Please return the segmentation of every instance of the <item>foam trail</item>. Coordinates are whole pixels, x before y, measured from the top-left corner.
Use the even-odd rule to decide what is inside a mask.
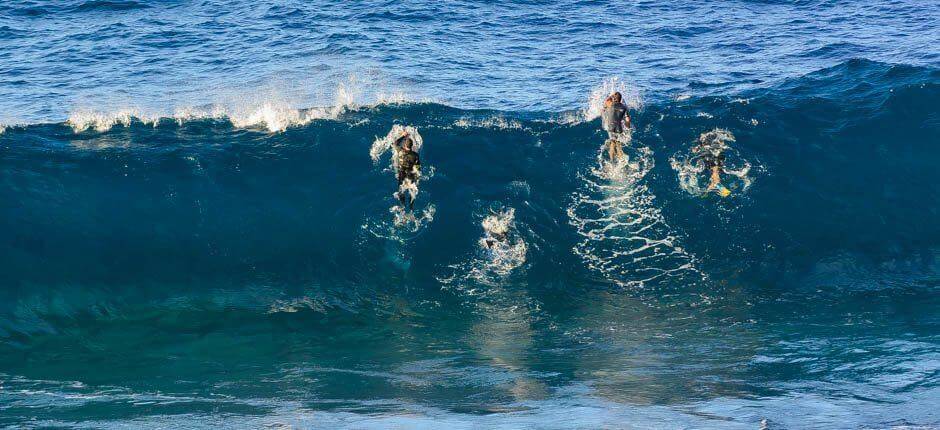
[[[501,275],[506,275],[525,262],[527,247],[526,243],[514,234],[514,227],[515,211],[513,207],[490,214],[481,223],[485,235],[477,242],[489,255],[489,262],[486,266],[495,273]]]
[[[525,263],[527,256],[528,246],[519,233],[515,221],[515,208],[509,208],[498,210],[491,210],[489,215],[485,216],[480,225],[483,230],[483,235],[477,242],[478,248],[469,259],[461,263],[448,266],[455,271],[449,277],[438,277],[439,281],[445,284],[453,284],[457,281],[464,282],[470,282],[470,290],[465,292],[474,293],[472,285],[477,283],[494,287],[499,286],[506,276],[510,274]],[[458,289],[465,286],[457,285]]]
[[[612,163],[603,160],[603,155],[598,156],[599,167],[592,168],[589,174],[583,176],[585,186],[573,194],[572,202],[567,211],[569,222],[583,239],[572,250],[582,258],[588,267],[621,286],[642,288],[661,284],[668,280],[699,280],[702,276],[694,266],[694,258],[681,247],[677,233],[668,225],[660,210],[655,204],[655,198],[648,186],[640,182],[653,167],[652,151],[647,148],[626,145],[627,159]]]

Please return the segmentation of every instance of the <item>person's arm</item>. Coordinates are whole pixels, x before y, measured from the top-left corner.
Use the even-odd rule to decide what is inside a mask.
[[[629,130],[632,129],[632,125],[631,120],[629,113],[625,113],[624,118],[624,122],[625,130]]]

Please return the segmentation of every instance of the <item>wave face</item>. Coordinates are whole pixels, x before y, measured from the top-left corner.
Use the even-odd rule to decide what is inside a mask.
[[[351,427],[428,426],[597,427],[630,421],[643,428],[667,421],[693,427],[756,428],[763,420],[772,428],[881,426],[940,423],[933,404],[938,396],[940,240],[940,181],[936,181],[940,136],[940,73],[936,69],[854,60],[770,87],[735,94],[647,102],[637,114],[626,165],[610,166],[599,155],[605,137],[597,121],[564,121],[571,115],[458,109],[430,102],[346,108],[279,127],[237,123],[225,115],[142,119],[132,115],[99,129],[58,122],[10,127],[0,134],[0,299],[0,424],[260,427],[273,425]],[[396,123],[420,131],[424,175],[417,194],[416,219],[396,219],[395,183],[387,154],[375,150]],[[726,132],[729,198],[683,186],[691,176],[707,181],[689,151],[698,138]]]

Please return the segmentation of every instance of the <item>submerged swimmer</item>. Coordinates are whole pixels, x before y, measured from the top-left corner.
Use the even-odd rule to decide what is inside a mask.
[[[611,161],[615,161],[624,156],[623,147],[623,143],[627,140],[626,133],[631,129],[631,121],[627,111],[627,107],[622,102],[622,95],[618,92],[614,92],[604,101],[604,109],[602,115],[602,128],[608,132],[609,139],[606,142],[608,154]]]
[[[504,245],[508,243],[508,233],[504,231],[500,231],[496,232],[488,232],[486,237],[481,240],[482,245],[486,248],[491,250],[501,245]]]
[[[399,187],[398,198],[404,209],[413,210],[415,194],[409,189],[416,189],[417,184],[420,174],[420,159],[416,151],[413,150],[414,143],[409,134],[406,132],[393,143],[396,149],[397,163],[397,180]]]
[[[504,248],[509,242],[509,233],[510,225],[514,217],[514,209],[510,208],[500,212],[493,212],[483,220],[482,226],[486,235],[478,241],[482,247],[492,251],[498,248]]]
[[[725,159],[723,143],[717,137],[707,132],[699,138],[699,142],[692,150],[693,153],[698,154],[704,165],[705,169],[710,175],[708,191],[716,190],[723,196],[727,196],[731,192],[721,184],[721,173]]]

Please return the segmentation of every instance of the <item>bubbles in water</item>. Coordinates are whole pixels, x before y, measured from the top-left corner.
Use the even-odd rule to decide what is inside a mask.
[[[389,208],[389,212],[393,214],[393,223],[396,228],[401,229],[415,233],[419,232],[423,227],[429,224],[433,221],[436,210],[434,204],[428,206],[417,215],[412,211],[406,210],[400,206],[394,206]]]
[[[521,130],[526,129],[520,121],[513,119],[508,119],[503,116],[494,116],[483,119],[476,119],[468,117],[465,117],[455,121],[454,126],[462,128],[483,128],[505,130]]]
[[[405,243],[415,238],[427,226],[433,221],[436,213],[436,208],[433,204],[429,204],[420,211],[410,211],[403,209],[399,204],[388,208],[388,213],[392,215],[390,219],[388,216],[371,217],[360,227],[375,237],[389,240],[401,243]]]
[[[616,143],[622,144],[623,156],[611,161],[608,156],[608,140],[601,146],[597,156],[597,165],[591,168],[591,173],[596,177],[618,182],[636,182],[645,176],[653,167],[654,163],[651,150],[644,146],[636,146],[632,144],[632,132],[621,135],[625,137]]]
[[[525,263],[528,250],[528,246],[519,233],[515,221],[515,208],[510,208],[492,210],[482,220],[483,235],[477,242],[478,248],[467,261],[449,266],[454,270],[454,274],[447,278],[438,278],[443,284],[451,284],[457,281],[471,281],[492,286],[500,285],[503,279]]]
[[[590,174],[583,176],[584,186],[573,195],[572,202],[567,211],[570,223],[582,238],[572,250],[583,259],[588,267],[618,285],[632,287],[646,287],[664,280],[680,278],[694,281],[703,278],[694,266],[694,258],[680,246],[678,235],[666,222],[660,210],[655,204],[655,197],[642,180],[653,167],[652,151],[648,148],[631,145],[624,145],[625,158],[612,162],[604,159],[606,148],[602,147],[598,156],[598,166],[590,169]]]
[[[487,268],[497,274],[502,275],[507,274],[517,267],[524,263],[527,249],[525,242],[512,233],[515,211],[512,207],[502,211],[496,212],[484,218],[481,224],[484,230],[484,236],[477,242],[489,258]]]

